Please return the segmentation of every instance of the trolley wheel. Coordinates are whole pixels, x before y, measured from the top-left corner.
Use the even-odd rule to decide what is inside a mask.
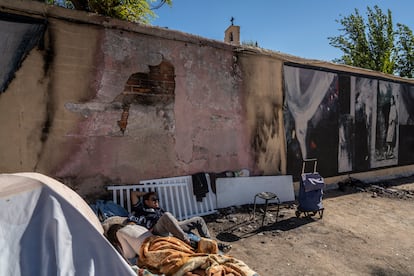
[[[318,212],[321,220],[323,216],[324,209],[320,209],[322,210],[318,210],[320,211]]]
[[[305,210],[304,215],[306,218],[310,218],[314,216],[316,213],[316,211],[306,211]]]

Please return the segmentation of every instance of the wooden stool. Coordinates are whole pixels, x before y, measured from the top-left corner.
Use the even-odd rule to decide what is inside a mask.
[[[271,192],[260,192],[262,193],[257,193],[254,198],[254,204],[253,219],[255,218],[256,206],[256,198],[258,197],[265,200],[265,205],[264,214],[262,220],[262,228],[263,226],[266,215],[268,203],[271,200],[276,200],[277,208],[276,223],[278,218],[279,213],[280,201],[276,194],[275,194]]]

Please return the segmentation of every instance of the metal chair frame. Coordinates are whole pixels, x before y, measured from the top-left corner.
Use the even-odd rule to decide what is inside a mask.
[[[258,197],[265,200],[265,205],[263,217],[261,226],[263,227],[267,211],[267,209],[269,201],[274,200],[276,200],[277,208],[276,223],[279,215],[280,205],[280,200],[277,195],[271,192],[260,192],[262,193],[257,193],[254,198],[254,202],[253,219],[255,219],[256,207],[256,201],[257,197]]]

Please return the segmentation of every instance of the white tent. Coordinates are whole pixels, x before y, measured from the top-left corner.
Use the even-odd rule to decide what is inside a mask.
[[[0,275],[43,275],[101,275],[137,275],[110,244],[103,235],[103,229],[98,219],[92,210],[82,198],[72,190],[63,184],[53,179],[38,173],[20,173],[16,174],[0,174]]]

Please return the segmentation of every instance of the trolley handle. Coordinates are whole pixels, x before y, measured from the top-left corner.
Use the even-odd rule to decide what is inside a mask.
[[[317,160],[316,158],[312,158],[310,159],[303,159],[302,171],[302,175],[304,173],[305,169],[305,164],[308,162],[314,162],[314,167],[313,172],[316,173],[317,164]]]

